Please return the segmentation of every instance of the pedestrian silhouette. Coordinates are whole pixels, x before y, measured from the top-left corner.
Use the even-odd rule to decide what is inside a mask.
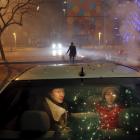
[[[74,63],[77,51],[76,53],[76,47],[72,41],[71,44],[72,45],[70,45],[68,50],[67,53],[69,52],[69,57],[70,63]]]

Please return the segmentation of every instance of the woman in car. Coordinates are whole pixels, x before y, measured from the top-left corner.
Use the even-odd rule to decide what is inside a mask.
[[[50,118],[51,126],[52,129],[62,129],[66,127],[67,123],[67,116],[68,116],[67,114],[68,112],[66,108],[67,108],[65,102],[64,104],[64,100],[65,92],[63,88],[54,88],[51,90],[50,91],[48,95],[45,99],[46,104],[45,107],[46,105],[46,110]]]
[[[37,110],[44,111],[48,114],[50,121],[50,130],[54,130],[56,131],[63,130],[63,129],[68,127],[66,127],[67,125],[67,119],[68,113],[66,104],[64,102],[65,93],[64,88],[59,87],[55,87],[50,89],[49,90],[47,94],[48,95],[44,97],[40,96],[41,95],[32,98],[32,101],[30,101],[31,106],[30,109],[33,110]]]
[[[114,87],[105,87],[102,91],[102,96],[103,100],[102,104],[101,102],[96,104],[96,111],[98,112],[100,119],[100,129],[114,129],[119,128],[119,114],[123,109],[123,107],[117,103],[118,95],[119,97],[119,92],[118,88]]]

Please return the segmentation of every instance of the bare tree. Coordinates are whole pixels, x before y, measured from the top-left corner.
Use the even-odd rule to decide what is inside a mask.
[[[23,16],[26,14],[30,14],[28,13],[34,12],[40,9],[38,8],[40,7],[38,7],[42,0],[0,0],[0,51],[2,59],[3,60],[5,61],[6,59],[3,47],[2,40],[2,35],[6,28],[10,26],[11,25],[16,24],[22,26],[23,22]]]

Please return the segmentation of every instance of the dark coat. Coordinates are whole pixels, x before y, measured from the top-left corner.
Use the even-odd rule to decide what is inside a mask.
[[[69,56],[75,57],[77,52],[76,51],[76,46],[74,45],[70,45],[68,50],[67,53],[69,52]]]
[[[50,129],[53,130],[57,130],[58,128],[58,122],[55,121],[52,114],[49,106],[45,99],[45,97],[36,96],[38,97],[34,97],[30,103],[30,110],[37,110],[47,112],[48,115],[50,120]],[[60,105],[58,105],[66,109],[66,105],[64,104]]]

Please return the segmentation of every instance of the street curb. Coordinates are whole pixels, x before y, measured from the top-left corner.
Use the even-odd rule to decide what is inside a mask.
[[[0,61],[0,65],[7,64],[62,64],[60,63],[67,64],[73,64],[68,62],[70,61],[9,61],[11,62],[7,61],[3,62],[5,61],[1,62]],[[75,63],[79,63],[83,61],[80,60],[76,60]]]

